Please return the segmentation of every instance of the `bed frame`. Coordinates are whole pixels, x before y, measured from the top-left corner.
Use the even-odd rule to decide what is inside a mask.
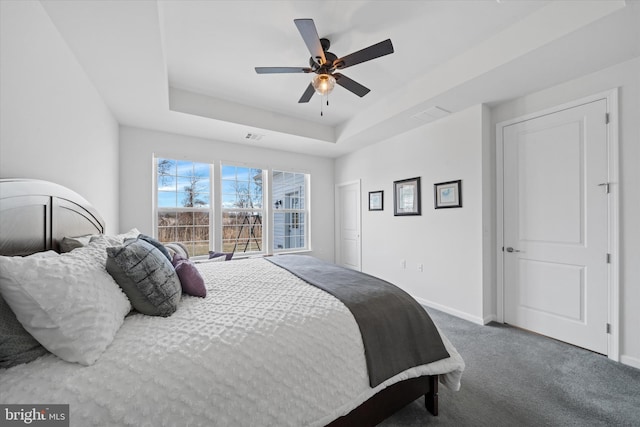
[[[59,251],[59,243],[64,236],[78,236],[104,233],[105,227],[104,220],[88,201],[70,189],[47,181],[20,179],[0,179],[0,255],[11,256],[22,256],[48,250]],[[349,413],[331,422],[328,426],[339,427],[372,426],[379,423],[403,407],[424,395],[427,410],[434,415],[438,416],[438,375],[432,375],[404,380],[382,390]]]
[[[1,179],[0,184],[0,255],[25,255],[48,250],[59,251],[59,242],[65,236],[80,236],[90,234],[102,234],[104,230],[104,221],[96,210],[83,198],[76,193],[62,186],[45,181],[17,179]]]

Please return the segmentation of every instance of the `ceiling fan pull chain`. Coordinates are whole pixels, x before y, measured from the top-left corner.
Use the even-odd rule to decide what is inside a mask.
[[[329,95],[328,93],[325,95],[321,95],[320,98],[321,110],[321,114],[319,115],[323,116],[323,96],[326,96],[326,103],[327,107],[329,105],[329,101],[328,100]]]

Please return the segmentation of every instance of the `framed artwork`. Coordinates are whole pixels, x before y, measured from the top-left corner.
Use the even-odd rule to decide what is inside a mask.
[[[434,184],[434,203],[435,209],[448,208],[458,208],[462,206],[461,180],[454,180],[456,181],[451,181]]]
[[[421,200],[420,177],[408,179],[398,181],[394,181],[394,216],[417,215],[421,215]]]
[[[382,211],[383,209],[383,191],[381,190],[377,191],[369,192],[369,210],[372,211]]]

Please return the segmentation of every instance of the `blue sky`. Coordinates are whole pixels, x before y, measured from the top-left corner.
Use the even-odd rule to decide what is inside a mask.
[[[160,165],[162,161],[170,163],[165,175],[158,179],[158,207],[183,207],[188,194],[183,188],[191,186],[193,176],[198,178],[196,198],[205,202],[204,207],[210,207],[211,181],[211,168],[209,164],[190,161],[159,158],[156,160]],[[257,184],[255,178],[262,175],[262,169],[239,166],[223,165],[221,173],[222,181],[222,203],[225,208],[236,207],[238,188],[249,190],[256,208],[260,208],[262,204],[262,194],[261,185]]]

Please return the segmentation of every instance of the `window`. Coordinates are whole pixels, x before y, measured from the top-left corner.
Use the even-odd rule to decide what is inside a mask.
[[[185,244],[191,256],[206,256],[210,250],[235,253],[236,257],[247,254],[282,252],[309,249],[309,213],[308,208],[309,174],[230,164],[213,164],[157,157],[154,158],[156,182],[155,213],[157,239],[163,243],[178,242]]]
[[[307,174],[273,170],[272,175],[272,198],[274,207],[273,216],[274,231],[273,250],[278,251],[294,249],[307,249],[307,221],[308,215],[306,210]]]
[[[263,219],[264,215],[263,204],[263,169],[229,165],[223,164],[221,168],[222,211],[222,252],[228,252],[243,253],[260,252],[264,250]]]
[[[157,233],[159,242],[180,242],[184,244],[192,255],[203,255],[208,254],[210,244],[211,214],[210,200],[211,196],[211,168],[209,164],[189,161],[160,158],[156,158],[157,186]]]

